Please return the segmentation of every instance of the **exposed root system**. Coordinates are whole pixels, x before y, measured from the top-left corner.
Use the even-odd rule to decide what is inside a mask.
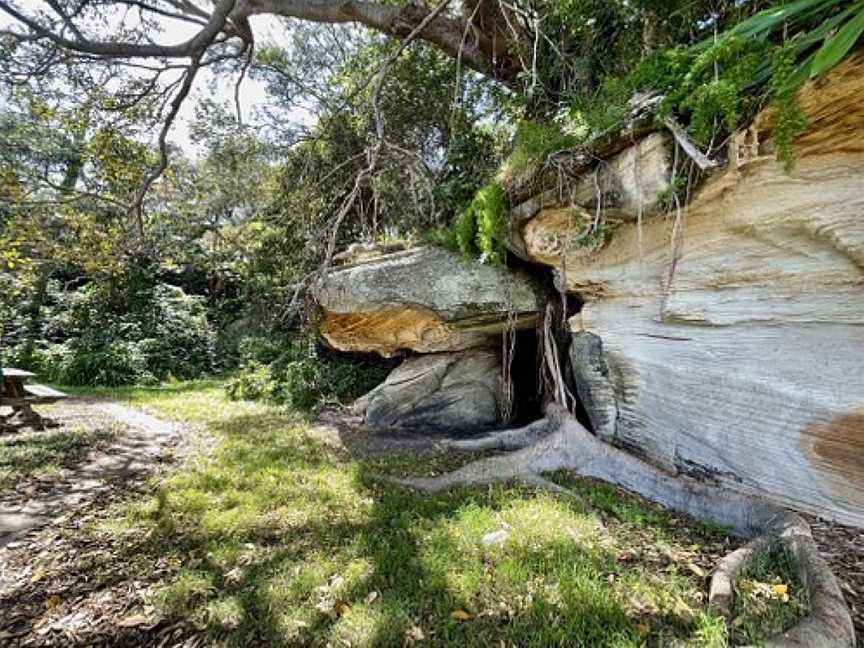
[[[741,536],[752,539],[747,545],[730,554],[720,562],[712,578],[710,590],[710,606],[728,618],[731,609],[735,579],[751,561],[779,542],[795,557],[800,579],[808,586],[811,608],[810,614],[792,629],[768,640],[765,645],[816,648],[853,648],[856,644],[852,620],[835,577],[813,541],[809,526],[803,518],[762,499],[705,485],[687,477],[673,476],[595,437],[558,405],[549,405],[546,418],[520,429],[501,432],[476,439],[445,442],[447,448],[467,451],[504,450],[509,452],[470,463],[450,473],[438,476],[387,480],[403,486],[427,492],[436,492],[462,485],[481,485],[501,481],[521,480],[539,487],[560,492],[570,492],[544,478],[542,474],[559,470],[570,470],[583,477],[598,479],[618,485],[679,512],[729,527]]]

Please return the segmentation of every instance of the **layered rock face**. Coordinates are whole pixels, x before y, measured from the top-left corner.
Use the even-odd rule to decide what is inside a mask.
[[[336,350],[377,352],[387,357],[406,349],[426,353],[462,350],[486,345],[506,328],[512,313],[518,328],[533,327],[538,315],[541,291],[536,282],[527,275],[465,260],[455,253],[436,247],[418,247],[407,251],[387,255],[333,271],[315,297],[323,310],[319,331]]]
[[[566,251],[565,275],[557,279],[586,302],[581,313],[570,322],[575,336],[571,353],[579,391],[598,434],[673,473],[688,475],[858,525],[864,525],[864,129],[864,57],[859,55],[840,65],[826,79],[806,86],[800,100],[810,120],[810,130],[796,143],[797,166],[788,174],[766,149],[749,156],[734,156],[728,168],[712,176],[683,213],[647,218],[640,229],[634,222],[620,225],[606,248],[590,254],[562,245],[550,247],[549,241],[566,239],[560,215],[547,208],[520,226],[526,254],[538,262],[558,268]],[[763,120],[756,122],[756,134],[764,143],[771,133],[760,129]]]
[[[517,328],[534,327],[543,301],[542,289],[536,281],[526,274],[465,260],[458,255],[438,247],[418,247],[353,264],[331,272],[316,296],[323,312],[318,329],[327,342],[339,350],[375,352],[388,357],[407,350],[427,354],[406,359],[380,386],[356,402],[355,409],[372,429],[393,429],[474,431],[489,428],[501,421],[501,333],[512,325]]]
[[[356,413],[363,415],[367,426],[377,429],[474,431],[494,426],[500,419],[501,373],[501,360],[498,352],[490,350],[473,350],[459,353],[439,353],[409,358],[390,374],[385,382],[354,403]]]

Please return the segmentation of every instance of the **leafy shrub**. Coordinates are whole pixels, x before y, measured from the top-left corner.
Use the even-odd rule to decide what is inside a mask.
[[[493,182],[481,188],[468,206],[459,216],[449,230],[440,231],[433,237],[433,241],[441,244],[450,249],[455,249],[468,258],[479,255],[483,261],[490,261],[494,263],[504,263],[506,258],[506,249],[505,244],[508,220],[507,197],[506,192],[500,184]]]
[[[478,191],[470,207],[476,214],[475,218],[477,226],[476,244],[483,258],[499,263],[504,263],[506,251],[505,244],[507,222],[509,218],[506,193],[498,183],[491,183]]]
[[[252,400],[271,399],[275,397],[277,389],[277,384],[273,378],[269,365],[262,365],[256,362],[250,362],[234,375],[227,383],[225,388],[229,397],[234,400]]]
[[[259,338],[240,342],[244,355],[241,368],[229,381],[225,389],[232,399],[270,400],[300,411],[308,411],[326,402],[347,402],[362,395],[384,380],[394,363],[371,356],[335,353],[307,338],[263,341]],[[279,345],[281,352],[268,365],[261,361],[269,355],[261,349],[271,350]]]
[[[67,384],[78,385],[91,385],[114,386],[133,384],[144,384],[156,382],[156,377],[148,370],[148,358],[140,344],[129,341],[116,341],[104,344],[92,349],[73,348],[56,367],[53,379]]]
[[[4,362],[32,369],[51,381],[75,385],[98,385],[113,386],[138,383],[150,383],[171,377],[195,378],[214,369],[214,332],[209,323],[203,299],[186,294],[182,289],[165,284],[143,285],[128,292],[117,291],[102,285],[90,284],[76,292],[53,294],[51,304],[44,309],[40,339],[22,339],[16,347],[4,349]]]

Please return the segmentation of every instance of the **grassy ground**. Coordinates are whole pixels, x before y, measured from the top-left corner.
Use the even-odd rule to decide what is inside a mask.
[[[62,469],[78,463],[94,448],[106,446],[116,434],[119,428],[109,420],[77,414],[73,408],[66,407],[62,419],[63,427],[36,432],[30,431],[14,434],[0,434],[0,495],[29,479],[49,479],[57,475]],[[46,415],[53,415],[56,407],[41,407],[40,412]]]
[[[111,394],[164,416],[204,423],[220,441],[208,457],[169,477],[153,496],[133,506],[124,517],[113,522],[115,533],[147,540],[129,548],[140,560],[173,560],[179,567],[166,584],[155,592],[151,602],[166,615],[182,617],[235,645],[421,645],[616,646],[666,645],[672,637],[700,646],[724,646],[724,624],[704,613],[705,569],[697,565],[704,544],[723,545],[723,536],[622,496],[614,489],[570,480],[580,496],[570,500],[516,486],[456,491],[431,497],[376,484],[368,475],[380,472],[428,472],[452,467],[459,457],[357,460],[307,434],[308,424],[297,416],[262,405],[226,401],[217,382],[165,389],[113,390]]]
[[[99,392],[163,416],[200,424],[204,451],[109,516],[102,515],[69,533],[85,547],[68,552],[86,559],[87,590],[71,572],[80,568],[64,558],[62,575],[48,563],[38,566],[39,583],[25,577],[23,597],[38,611],[49,590],[63,603],[52,613],[58,616],[105,605],[101,602],[118,598],[107,591],[135,591],[145,604],[123,604],[119,620],[104,624],[127,632],[179,622],[208,636],[207,644],[244,646],[574,646],[597,647],[686,646],[727,646],[725,623],[705,612],[708,570],[732,547],[722,531],[696,524],[604,485],[585,482],[564,474],[551,476],[577,493],[572,499],[516,486],[462,489],[431,497],[376,483],[372,474],[427,474],[453,468],[467,456],[356,458],[296,414],[259,404],[226,400],[220,382],[210,381],[156,388],[109,390]],[[141,645],[140,635],[117,635],[113,645]]]
[[[809,608],[809,598],[806,589],[798,578],[793,556],[781,547],[776,547],[760,556],[741,574],[735,585],[736,590],[731,627],[732,638],[736,645],[749,645],[756,644],[767,635],[782,632],[806,615]]]

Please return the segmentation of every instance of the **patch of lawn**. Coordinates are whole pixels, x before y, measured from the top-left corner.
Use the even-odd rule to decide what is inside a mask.
[[[776,546],[758,556],[742,573],[736,581],[731,634],[736,645],[758,645],[767,637],[787,630],[804,617],[809,611],[809,598],[807,590],[798,577],[794,558],[783,546]]]
[[[376,482],[373,473],[441,472],[469,459],[466,455],[409,456],[360,461],[308,434],[308,421],[287,411],[259,404],[228,401],[218,383],[199,383],[165,390],[148,389],[112,390],[113,395],[161,415],[203,422],[218,441],[211,452],[161,482],[153,496],[134,505],[110,527],[125,538],[145,538],[127,547],[140,560],[177,564],[172,576],[154,595],[151,602],[168,617],[184,619],[232,646],[400,646],[404,645],[637,647],[666,645],[674,639],[696,646],[725,646],[723,622],[704,613],[706,574],[697,566],[705,543],[724,553],[726,538],[603,486],[556,476],[578,490],[572,499],[513,484],[457,490],[429,497]]]
[[[0,494],[24,480],[31,478],[47,478],[56,475],[62,468],[72,466],[82,460],[92,449],[106,446],[117,434],[117,427],[100,421],[94,427],[92,421],[79,422],[44,431],[25,431],[12,434],[0,435]]]
[[[209,423],[224,418],[229,418],[244,414],[271,410],[262,405],[247,401],[231,401],[224,396],[224,381],[212,378],[192,381],[180,381],[151,386],[105,387],[92,387],[58,386],[58,388],[72,396],[87,399],[91,398],[115,401],[135,406],[155,414],[179,421],[198,423]]]

